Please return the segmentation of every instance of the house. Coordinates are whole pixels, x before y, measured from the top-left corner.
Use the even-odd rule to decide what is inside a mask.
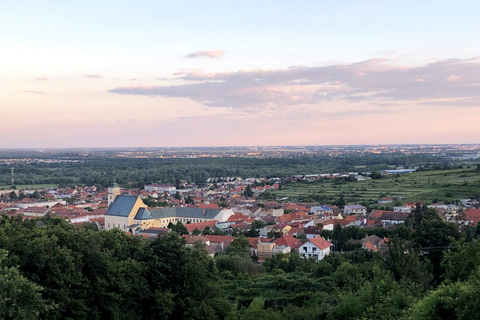
[[[306,238],[309,239],[320,236],[321,231],[323,230],[323,226],[308,226],[307,228],[306,226],[305,232]]]
[[[330,254],[331,243],[319,236],[320,237],[315,237],[310,239],[305,243],[298,248],[298,251],[301,256],[305,258],[310,258],[318,261],[322,260],[326,256]]]
[[[373,250],[375,251],[379,251],[378,250],[378,247],[382,239],[382,238],[379,237],[375,235],[372,235],[365,237],[362,239],[361,240],[362,245],[365,247],[367,247],[366,243],[367,244],[368,243],[372,246],[376,248],[377,250]],[[371,250],[373,249],[370,248],[366,248]]]
[[[191,223],[185,224],[185,226],[190,234],[196,230],[202,231],[208,227],[211,231],[213,231],[217,230],[216,226],[216,222],[215,220],[212,220],[208,221],[195,223]]]
[[[363,206],[358,204],[354,204],[356,205],[346,205],[344,208],[344,212],[343,210],[344,215],[349,215],[353,214],[360,215],[366,215],[366,207]]]
[[[282,223],[278,224],[274,227],[273,232],[276,234],[284,235],[289,232],[292,227],[289,224],[285,223]]]
[[[170,229],[166,228],[162,228],[150,227],[150,228],[143,230],[139,230],[136,234],[148,237],[154,237],[158,236],[165,235],[171,231]]]
[[[411,207],[407,206],[397,206],[393,208],[393,211],[398,212],[410,213],[412,209]]]
[[[148,192],[155,191],[158,193],[163,192],[167,192],[172,193],[176,191],[176,187],[171,185],[163,184],[162,185],[158,184],[150,184],[145,186],[144,190]]]
[[[383,213],[381,218],[380,219],[384,227],[387,225],[394,224],[405,223],[410,213],[406,212],[389,212],[387,211]]]
[[[286,235],[282,237],[273,241],[278,246],[285,246],[290,247],[291,250],[295,250],[302,245],[302,243],[299,239],[295,238],[294,237],[289,235]]]
[[[373,209],[368,218],[371,220],[380,219],[385,212],[393,212],[395,211],[391,211],[379,210],[375,209],[374,211]]]
[[[379,198],[377,202],[379,204],[385,204],[392,203],[394,201],[393,198],[389,197],[381,197],[383,198]]]
[[[313,206],[310,208],[310,212],[311,212],[315,215],[333,215],[333,208],[332,208],[328,206]]]
[[[258,262],[263,262],[268,258],[273,256],[274,255],[281,253],[287,254],[290,253],[291,249],[289,246],[278,245],[274,242],[271,241],[271,239],[265,238],[260,238],[258,239],[257,250]]]
[[[480,209],[469,209],[465,211],[465,218],[470,221],[476,226],[480,220]]]

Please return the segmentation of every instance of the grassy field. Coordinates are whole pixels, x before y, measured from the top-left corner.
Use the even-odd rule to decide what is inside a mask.
[[[346,202],[351,203],[357,202],[372,205],[376,204],[378,198],[387,196],[395,198],[404,197],[400,202],[421,201],[431,203],[434,199],[449,202],[457,201],[462,198],[480,197],[480,172],[473,167],[462,169],[425,171],[396,175],[390,175],[377,180],[357,181],[350,182],[337,179],[325,179],[313,182],[299,182],[283,184],[281,189],[274,192],[279,197],[288,197],[292,199],[318,201],[322,203],[336,203],[342,194]]]
[[[52,188],[56,188],[59,186],[56,184],[38,184],[34,185],[16,185],[16,189],[18,190],[33,189],[39,189]],[[11,186],[9,185],[7,186],[0,186],[0,190],[10,189]]]

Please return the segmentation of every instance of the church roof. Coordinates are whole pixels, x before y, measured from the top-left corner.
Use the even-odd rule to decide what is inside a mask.
[[[115,201],[110,205],[105,214],[106,215],[111,216],[115,216],[126,217],[129,215],[133,208],[137,200],[137,196],[123,195],[118,195],[115,199]]]
[[[205,209],[201,208],[181,207],[176,207],[174,208],[150,208],[150,212],[153,217],[157,219],[172,217],[199,218],[202,219],[214,219],[222,209]]]
[[[153,219],[148,209],[144,208],[139,208],[137,213],[134,218],[136,220],[148,220]]]

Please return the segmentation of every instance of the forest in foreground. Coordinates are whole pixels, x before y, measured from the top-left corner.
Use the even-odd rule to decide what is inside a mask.
[[[408,225],[390,236],[389,251],[383,255],[359,249],[345,253],[335,253],[318,262],[300,258],[298,254],[278,255],[261,265],[255,263],[250,256],[247,238],[240,236],[233,241],[225,254],[211,259],[200,244],[192,248],[186,247],[176,233],[150,240],[128,235],[118,230],[102,231],[89,223],[77,228],[62,219],[46,217],[36,220],[25,220],[3,216],[0,220],[0,309],[1,319],[256,319],[476,319],[480,313],[480,241],[475,241],[479,233],[475,230],[459,233],[455,225],[443,221],[432,211],[417,210],[411,215]]]

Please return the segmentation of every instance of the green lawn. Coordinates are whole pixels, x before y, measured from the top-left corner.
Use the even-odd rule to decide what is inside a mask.
[[[52,188],[56,188],[59,186],[56,184],[38,184],[34,185],[16,185],[16,189],[20,190],[31,189],[39,189]],[[0,186],[0,190],[9,189],[10,189],[11,186],[9,185],[7,186]]]
[[[276,190],[275,194],[279,197],[288,197],[301,200],[314,200],[324,203],[335,203],[343,193],[346,202],[360,202],[372,205],[376,203],[378,198],[382,196],[399,197],[406,197],[402,202],[413,201],[423,201],[430,203],[435,199],[451,202],[463,198],[480,197],[480,172],[473,168],[461,169],[428,171],[386,176],[382,179],[374,180],[348,182],[344,181],[327,179],[313,182],[299,182],[283,184],[281,190]]]

